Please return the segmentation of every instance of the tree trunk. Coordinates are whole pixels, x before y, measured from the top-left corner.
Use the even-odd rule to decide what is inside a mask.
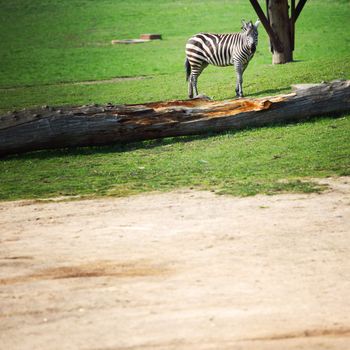
[[[42,149],[48,149],[81,146],[91,146],[121,143],[175,136],[200,134],[228,130],[235,130],[251,127],[258,127],[275,123],[304,120],[311,117],[337,113],[350,112],[350,80],[346,81],[335,81],[331,83],[295,85],[291,94],[252,99],[237,99],[225,101],[210,101],[202,99],[151,103],[136,105],[117,105],[69,107],[54,108],[50,107],[11,113],[0,117],[0,155],[25,152]]]
[[[289,62],[293,61],[293,55],[291,39],[291,31],[289,18],[288,13],[288,0],[269,0],[268,9],[268,13],[271,26],[274,31],[277,35],[279,39],[283,46],[283,50],[278,50],[277,48],[273,48],[273,53],[272,64],[280,64]]]

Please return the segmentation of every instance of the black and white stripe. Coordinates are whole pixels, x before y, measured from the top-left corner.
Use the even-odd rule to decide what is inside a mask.
[[[244,71],[255,52],[258,40],[258,33],[257,29],[259,22],[258,20],[254,25],[251,21],[247,23],[243,21],[242,32],[237,33],[223,34],[200,33],[190,38],[186,45],[186,65],[187,79],[189,83],[188,92],[190,98],[198,95],[197,86],[197,80],[202,71],[210,64],[221,67],[234,65],[237,75],[236,96],[243,97],[242,84],[243,81],[242,76]]]

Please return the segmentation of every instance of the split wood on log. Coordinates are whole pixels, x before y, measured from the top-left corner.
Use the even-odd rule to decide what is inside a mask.
[[[350,80],[347,81],[334,81],[330,83],[293,85],[291,94],[251,99],[246,98],[223,101],[212,101],[201,98],[190,100],[149,103],[134,105],[116,105],[65,107],[55,108],[45,106],[39,109],[17,111],[0,117],[0,155],[25,152],[36,150],[81,146],[91,146],[121,143],[175,136],[192,135],[262,126],[293,121],[305,120],[310,117],[350,112]]]

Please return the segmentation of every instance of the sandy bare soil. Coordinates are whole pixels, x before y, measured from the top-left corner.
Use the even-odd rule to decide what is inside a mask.
[[[187,190],[164,194],[155,194],[125,198],[41,203],[27,201],[0,203],[0,342],[2,349],[60,349],[106,350],[127,349],[318,349],[350,349],[350,178],[326,179],[331,187],[324,194],[263,196],[237,198]]]

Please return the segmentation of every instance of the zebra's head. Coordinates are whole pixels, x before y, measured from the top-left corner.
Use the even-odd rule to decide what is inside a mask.
[[[246,37],[248,47],[249,47],[253,54],[255,52],[258,42],[258,31],[257,29],[260,22],[258,19],[254,25],[252,21],[246,22],[242,19],[242,33],[244,33]]]

